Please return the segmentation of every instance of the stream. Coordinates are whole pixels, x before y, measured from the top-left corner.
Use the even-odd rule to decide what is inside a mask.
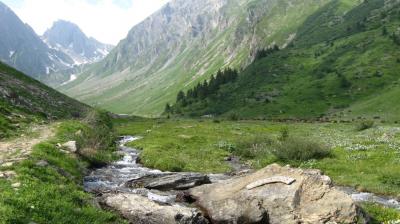
[[[163,172],[159,170],[147,168],[138,163],[137,162],[139,157],[140,151],[126,146],[127,143],[140,139],[140,137],[124,136],[119,140],[119,153],[124,156],[122,159],[111,164],[105,167],[94,170],[87,176],[84,179],[84,187],[86,191],[96,194],[111,193],[120,193],[118,192],[137,194],[147,197],[151,200],[161,203],[174,204],[178,193],[177,191],[167,191],[149,190],[142,188],[133,188],[126,185],[129,181],[144,177],[158,177],[171,174],[177,174],[179,173]],[[370,202],[380,204],[387,207],[395,208],[400,210],[400,202],[392,198],[380,196],[371,193],[357,192],[354,188],[348,187],[338,187],[348,194],[357,202]],[[224,174],[209,174],[207,175],[212,183],[230,178],[232,177]]]

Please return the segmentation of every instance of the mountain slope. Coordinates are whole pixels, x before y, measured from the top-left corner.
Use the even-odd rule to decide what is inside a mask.
[[[83,116],[89,107],[58,92],[25,75],[22,73],[0,62],[0,138],[7,137],[10,133],[10,131],[20,128],[25,124],[30,124],[33,122],[43,120],[62,119]]]
[[[338,0],[329,3],[307,19],[300,28],[297,36],[289,47],[257,60],[240,74],[238,80],[223,86],[217,92],[202,99],[187,98],[184,105],[178,102],[172,110],[176,113],[196,116],[208,114],[231,116],[285,119],[292,118],[297,119],[323,117],[347,120],[369,118],[367,119],[380,118],[384,120],[396,121],[400,119],[395,102],[399,97],[398,85],[400,77],[398,73],[400,69],[400,3],[395,0],[382,1],[378,0],[370,0],[360,4],[348,4],[352,1]]]
[[[307,17],[326,4],[329,0],[211,0],[199,1],[175,0],[168,4],[159,11],[131,30],[126,39],[122,40],[114,50],[102,61],[94,65],[76,80],[60,89],[66,93],[90,104],[100,106],[115,112],[149,116],[162,114],[165,103],[172,101],[180,89],[192,87],[199,81],[208,79],[212,73],[223,67],[231,67],[240,68],[250,63],[257,49],[276,44],[280,46],[286,46],[295,36],[298,27],[304,22]]]
[[[37,79],[46,79],[46,77],[50,72],[65,69],[72,67],[73,62],[71,58],[65,54],[54,49],[50,49],[36,34],[30,26],[22,22],[13,11],[0,1],[0,61],[1,61],[14,67]]]
[[[104,58],[109,52],[113,46],[101,43],[93,38],[90,38],[85,35],[77,25],[67,21],[59,20],[54,22],[53,26],[45,32],[42,38],[46,44],[47,43],[50,48],[53,48],[63,52],[71,57],[77,65],[96,62]]]

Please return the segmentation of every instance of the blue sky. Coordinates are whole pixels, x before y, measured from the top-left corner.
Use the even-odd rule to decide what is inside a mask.
[[[170,0],[0,0],[10,7],[24,22],[29,24],[40,36],[51,26],[53,22],[59,19],[70,21],[77,24],[86,34],[106,43],[117,44],[121,39],[125,38],[129,30],[135,25],[140,22],[160,8]]]

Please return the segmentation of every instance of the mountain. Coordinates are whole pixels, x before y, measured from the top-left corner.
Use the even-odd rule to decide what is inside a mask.
[[[81,117],[89,107],[54,90],[34,79],[0,62],[0,138],[8,136],[8,131],[18,129],[23,123],[28,125],[35,121],[74,118]]]
[[[199,82],[207,79],[220,68],[231,67],[240,69],[248,65],[253,59],[257,50],[275,44],[283,48],[295,38],[299,28],[306,20],[310,16],[327,4],[329,0],[208,0],[201,1],[190,0],[173,0],[157,12],[141,23],[132,28],[127,37],[118,44],[105,59],[95,64],[79,76],[75,81],[61,87],[60,90],[87,103],[105,108],[117,113],[122,113],[149,116],[161,114],[167,102],[172,102],[179,90],[191,88]]]
[[[109,52],[113,47],[113,46],[101,43],[93,38],[88,38],[81,30],[76,24],[67,21],[61,20],[55,21],[52,27],[46,31],[42,37],[45,43],[47,43],[50,48],[58,50],[63,52],[69,56],[73,59],[76,65],[91,63],[98,61],[104,58]]]
[[[70,68],[73,66],[74,62],[69,56],[57,50],[49,48],[32,29],[29,25],[23,23],[11,9],[1,2],[0,3],[0,61],[10,65],[20,70],[34,78],[41,80],[45,80],[52,71],[57,71]]]
[[[208,91],[208,95],[189,94],[185,97],[180,96],[180,100],[168,111],[179,115],[198,116],[211,114],[235,118],[286,119],[313,119],[317,118],[341,121],[348,121],[360,119],[378,119],[382,121],[400,122],[399,107],[397,102],[400,96],[399,86],[400,80],[400,14],[400,2],[396,0],[369,0],[361,3],[341,0],[330,2],[310,16],[306,20],[298,29],[297,34],[289,46],[278,51],[273,51],[258,58],[253,63],[240,73],[236,80],[220,85],[217,91]]]

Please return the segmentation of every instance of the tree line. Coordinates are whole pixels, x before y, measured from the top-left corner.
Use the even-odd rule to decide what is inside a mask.
[[[216,75],[212,75],[209,81],[206,80],[197,84],[194,88],[190,89],[186,93],[183,91],[179,91],[177,95],[175,107],[176,105],[180,106],[185,107],[195,101],[204,99],[211,95],[216,93],[222,85],[233,82],[237,79],[238,75],[238,71],[234,69],[228,68],[224,70],[219,70]],[[165,108],[165,112],[168,113],[174,112],[172,106],[168,103]]]

